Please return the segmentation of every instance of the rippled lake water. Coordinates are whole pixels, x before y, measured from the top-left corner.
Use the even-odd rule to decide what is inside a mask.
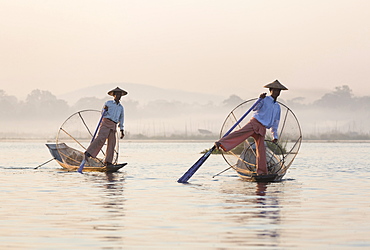
[[[175,181],[201,156],[199,152],[212,146],[212,142],[139,142],[122,140],[120,148],[120,161],[129,163],[124,169],[115,174],[65,172],[53,161],[35,170],[37,166],[51,158],[44,142],[40,141],[27,142],[11,141],[0,142],[0,220],[0,249],[143,249],[147,248],[164,249],[324,249],[370,249],[370,143],[303,143],[299,154],[283,180],[276,183],[260,184],[242,181],[232,169],[215,178],[211,176],[228,167],[220,155],[212,155],[190,180],[190,184],[180,184]]]

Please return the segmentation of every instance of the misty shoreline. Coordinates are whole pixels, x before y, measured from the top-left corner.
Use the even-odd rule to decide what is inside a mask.
[[[195,143],[208,143],[213,144],[217,139],[212,140],[210,139],[126,139],[128,140],[122,139],[124,140],[120,140],[120,144],[139,143]],[[370,143],[370,139],[359,140],[357,139],[350,139],[346,140],[340,139],[327,139],[323,140],[309,139],[303,139],[302,141],[303,145],[305,143]],[[31,142],[35,143],[37,142],[44,143],[55,143],[55,140],[48,138],[0,138],[0,142]]]
[[[226,99],[215,102],[209,102],[205,104],[181,101],[160,100],[150,101],[144,105],[140,100],[126,99],[121,102],[125,108],[125,130],[126,138],[132,140],[214,140],[218,139],[220,128],[225,121],[225,117],[232,109],[246,101],[239,96],[233,95]],[[368,108],[370,104],[370,96],[354,96],[349,86],[344,85],[335,88],[335,90],[326,94],[312,103],[306,103],[304,97],[298,97],[288,100],[280,99],[282,103],[294,111],[302,131],[304,140],[324,141],[353,140],[359,141],[370,140],[370,122]],[[32,139],[45,138],[52,141],[60,130],[60,126],[73,115],[82,112],[90,117],[94,128],[99,117],[99,111],[103,103],[110,98],[83,97],[72,106],[68,105],[66,101],[58,98],[48,91],[35,90],[31,92],[25,101],[19,101],[17,97],[7,95],[4,90],[0,90],[0,101],[2,105],[0,111],[5,118],[0,124],[0,139]]]

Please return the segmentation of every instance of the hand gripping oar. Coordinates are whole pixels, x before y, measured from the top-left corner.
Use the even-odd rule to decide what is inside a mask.
[[[192,176],[201,166],[207,159],[215,149],[217,147],[215,146],[214,146],[208,151],[190,168],[189,169],[183,176],[179,178],[177,182],[180,183],[186,183]],[[260,97],[243,116],[227,131],[223,137],[224,137],[230,134],[234,129],[255,107],[262,99]]]
[[[91,144],[94,140],[98,130],[102,121],[104,114],[105,116],[106,110],[104,110],[104,112],[102,114],[98,124],[95,131],[90,143]],[[85,164],[86,162],[86,158],[85,156],[81,163],[77,171],[82,174],[83,172],[82,173]]]

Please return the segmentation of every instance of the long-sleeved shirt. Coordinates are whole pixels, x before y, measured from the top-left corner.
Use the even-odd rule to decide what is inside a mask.
[[[105,106],[109,107],[108,108],[108,110],[103,117],[111,120],[116,123],[119,123],[120,129],[120,130],[124,130],[124,109],[123,107],[120,103],[116,103],[114,100],[110,100],[105,103]]]
[[[274,101],[273,97],[269,96],[266,96],[265,98],[260,101],[254,109],[254,111],[256,111],[253,116],[255,118],[263,125],[268,129],[272,128],[271,129],[272,134],[274,138],[274,139],[278,139],[278,128],[280,120],[280,115],[281,111],[280,106],[277,102]]]

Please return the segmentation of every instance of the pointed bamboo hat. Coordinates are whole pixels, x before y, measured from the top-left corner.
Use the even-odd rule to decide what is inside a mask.
[[[264,86],[266,88],[272,88],[284,90],[289,90],[277,80],[275,80],[275,81]]]
[[[125,95],[126,95],[129,93],[127,92],[126,91],[121,89],[118,87],[116,87],[116,88],[108,92],[108,96],[109,95],[113,96],[114,94],[114,92],[121,92],[123,97]]]

